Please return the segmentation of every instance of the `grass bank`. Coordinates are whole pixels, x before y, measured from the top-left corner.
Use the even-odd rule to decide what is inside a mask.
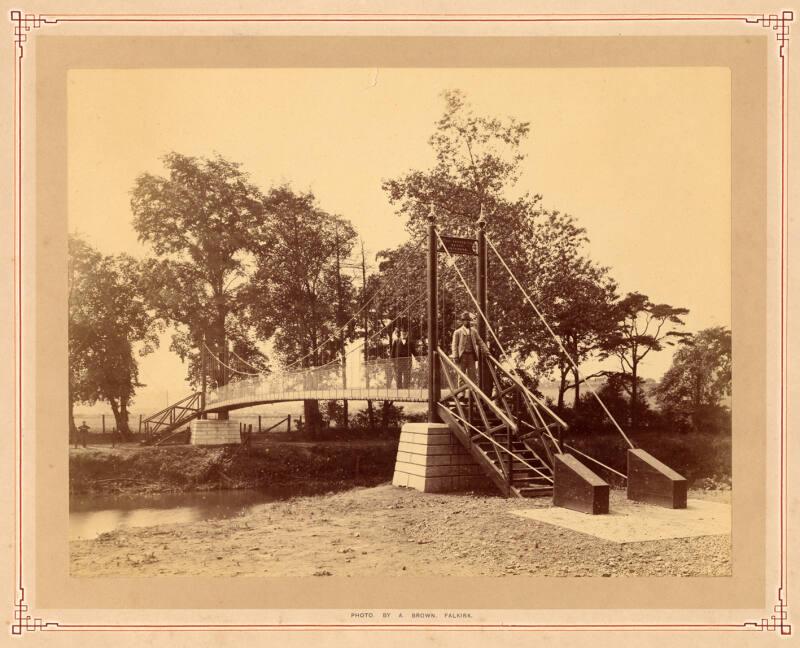
[[[144,447],[133,443],[115,446],[93,446],[70,450],[70,494],[186,492],[200,490],[251,488],[293,485],[301,492],[317,491],[321,488],[336,489],[353,486],[372,486],[391,479],[396,455],[397,437],[391,438],[316,441],[312,442],[277,440],[251,448],[232,446],[208,448],[187,445],[156,447]]]
[[[648,431],[631,436],[632,442],[688,479],[689,487],[700,488],[725,488],[731,486],[731,437],[727,435],[708,434],[691,432],[683,434],[669,433],[657,431]],[[628,446],[619,434],[583,435],[574,439],[565,438],[566,442],[623,473],[627,473],[626,464],[626,453]],[[622,485],[620,480],[612,475],[609,481],[617,485]],[[598,473],[605,478],[609,477],[608,472],[598,468]],[[594,469],[592,462],[586,461],[586,465]]]

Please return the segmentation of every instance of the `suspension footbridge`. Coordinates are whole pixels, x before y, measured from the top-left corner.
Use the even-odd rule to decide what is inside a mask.
[[[203,389],[146,419],[144,432],[156,440],[164,439],[183,426],[224,425],[231,411],[258,405],[297,401],[390,401],[428,404],[428,430],[444,430],[459,442],[463,455],[507,497],[553,496],[558,504],[591,513],[608,512],[609,484],[595,472],[627,481],[629,497],[677,508],[686,507],[686,480],[635,445],[589,383],[587,387],[627,445],[627,475],[564,441],[567,424],[528,386],[487,315],[488,254],[490,250],[516,290],[556,343],[566,361],[579,374],[579,368],[495,244],[486,235],[482,214],[474,240],[441,235],[432,216],[428,224],[426,282],[417,294],[411,294],[382,325],[346,350],[343,343],[331,361],[308,367],[367,310],[380,291],[395,291],[399,283],[414,284],[413,269],[406,258],[349,320],[287,367],[273,372],[261,371],[230,350],[215,351],[203,345]],[[478,316],[478,337],[481,341],[477,376],[472,376],[441,345],[448,334],[443,313],[445,296],[458,289]],[[434,471],[426,434],[410,433],[400,440],[401,451],[409,455],[407,481],[424,483]],[[390,348],[393,331],[416,328],[417,339],[401,357],[370,357],[370,347]],[[458,254],[476,257],[474,292],[455,259]],[[410,446],[424,447],[413,459]],[[416,252],[426,238],[422,238],[410,252]],[[224,438],[236,441],[237,434]],[[457,483],[452,474],[448,484]]]

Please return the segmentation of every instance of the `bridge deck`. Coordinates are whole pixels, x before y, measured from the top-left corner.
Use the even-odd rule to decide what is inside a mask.
[[[217,398],[214,394],[210,395],[206,403],[206,411],[212,412],[222,410],[242,408],[260,404],[294,401],[311,400],[351,400],[362,401],[371,400],[380,401],[384,400],[406,402],[427,402],[428,392],[427,388],[415,388],[403,389],[379,387],[375,388],[356,387],[354,388],[329,388],[317,390],[300,390],[278,391],[265,393],[258,390],[242,390],[243,393],[228,395],[223,398]]]

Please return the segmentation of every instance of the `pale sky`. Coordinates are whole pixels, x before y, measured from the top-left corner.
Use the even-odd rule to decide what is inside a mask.
[[[407,239],[403,222],[394,212],[380,186],[383,179],[432,166],[433,155],[427,142],[443,109],[442,90],[461,88],[478,114],[515,118],[532,124],[518,189],[543,194],[545,207],[573,214],[588,231],[592,259],[610,268],[622,291],[639,290],[655,300],[689,308],[687,331],[718,325],[730,326],[730,74],[723,68],[590,69],[357,69],[71,70],[68,79],[69,225],[103,253],[147,254],[132,228],[128,193],[141,172],[163,173],[159,157],[170,151],[202,156],[218,153],[241,164],[261,189],[288,182],[297,190],[313,190],[321,207],[352,220],[371,254]],[[148,386],[139,392],[134,410],[164,405],[167,390],[174,401],[190,390],[183,382],[185,370],[164,339],[161,350],[140,360],[140,379]],[[641,369],[645,377],[659,378],[670,364],[670,351],[649,355]]]

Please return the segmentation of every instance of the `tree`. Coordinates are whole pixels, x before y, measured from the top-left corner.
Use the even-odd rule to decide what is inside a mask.
[[[264,219],[254,234],[252,250],[255,258],[255,269],[248,287],[243,296],[248,306],[248,317],[257,332],[264,337],[274,334],[273,340],[276,353],[285,364],[306,368],[343,360],[343,342],[354,337],[355,325],[351,324],[344,332],[338,330],[354,312],[356,297],[352,277],[342,275],[338,270],[343,260],[350,257],[357,238],[354,227],[344,218],[330,214],[318,207],[313,193],[296,193],[287,186],[272,189],[264,201]],[[321,419],[316,401],[305,401],[306,422],[315,429]]]
[[[652,351],[660,351],[666,346],[673,346],[678,341],[690,335],[677,329],[685,324],[681,317],[689,313],[688,309],[653,303],[648,296],[637,292],[629,293],[615,304],[614,309],[616,326],[605,338],[602,343],[601,359],[614,356],[619,360],[622,373],[629,378],[624,384],[630,397],[630,426],[635,431],[637,427],[637,413],[639,393],[639,366],[643,359]]]
[[[423,237],[431,207],[435,212],[437,229],[450,235],[474,237],[477,220],[483,207],[487,235],[498,248],[511,269],[546,315],[557,294],[556,287],[569,288],[565,282],[558,281],[554,273],[562,271],[566,262],[577,262],[586,239],[585,232],[570,215],[541,208],[541,196],[528,193],[512,198],[511,194],[520,179],[520,164],[524,158],[522,146],[530,131],[530,124],[511,118],[505,120],[476,115],[460,91],[452,90],[444,93],[445,109],[429,142],[435,155],[435,165],[428,171],[412,170],[398,178],[384,181],[383,186],[398,214],[407,218],[407,227],[415,238]],[[542,339],[543,328],[499,263],[491,259],[488,281],[488,317],[502,344],[522,363],[538,349],[531,341]],[[440,275],[452,313],[475,308],[454,271],[447,268]],[[474,293],[474,258],[458,256],[454,261]],[[425,274],[421,273],[411,279],[424,291]]]
[[[158,345],[159,324],[148,311],[142,289],[140,263],[128,255],[103,256],[77,237],[72,235],[69,242],[70,270],[69,300],[70,404],[71,428],[74,432],[73,408],[75,400],[90,403],[100,400],[108,401],[114,416],[117,430],[125,437],[130,436],[128,409],[137,388],[141,386],[138,380],[138,364],[134,355],[135,346],[141,356],[150,352]]]
[[[658,401],[664,410],[672,414],[689,419],[694,429],[698,430],[704,415],[720,408],[724,399],[731,395],[731,330],[724,327],[714,327],[702,330],[695,335],[682,340],[679,348],[673,356],[671,367],[664,375],[655,392]]]
[[[581,403],[580,387],[583,382],[606,373],[600,372],[587,376],[581,376],[579,366],[600,351],[600,347],[615,326],[616,283],[609,277],[607,268],[600,266],[585,258],[573,259],[561,256],[552,271],[545,274],[546,280],[539,283],[537,291],[550,326],[563,347],[577,366],[573,366],[549,331],[543,326],[537,328],[537,334],[521,348],[534,350],[538,357],[538,368],[541,373],[548,373],[554,369],[559,380],[558,409],[564,408],[564,395],[570,389],[574,389],[574,407],[578,408]]]
[[[196,158],[172,152],[162,158],[168,177],[145,173],[136,178],[131,200],[134,227],[141,241],[149,243],[158,258],[150,261],[146,270],[148,298],[159,316],[176,327],[171,347],[184,360],[189,359],[189,378],[194,385],[199,383],[199,352],[204,342],[221,359],[230,345],[244,360],[261,369],[266,368],[266,359],[261,352],[244,317],[246,305],[241,296],[247,285],[249,253],[256,233],[261,232],[265,214],[264,196],[237,164],[218,156],[210,158]]]
[[[69,375],[68,379],[69,423],[71,437],[77,433],[74,418],[74,406],[76,402],[85,402],[96,401],[95,391],[91,388],[87,379],[88,366],[93,352],[94,334],[93,322],[89,312],[89,301],[87,297],[91,291],[89,279],[94,268],[100,264],[102,256],[78,236],[70,235],[68,243],[68,308],[69,312],[68,325]]]

